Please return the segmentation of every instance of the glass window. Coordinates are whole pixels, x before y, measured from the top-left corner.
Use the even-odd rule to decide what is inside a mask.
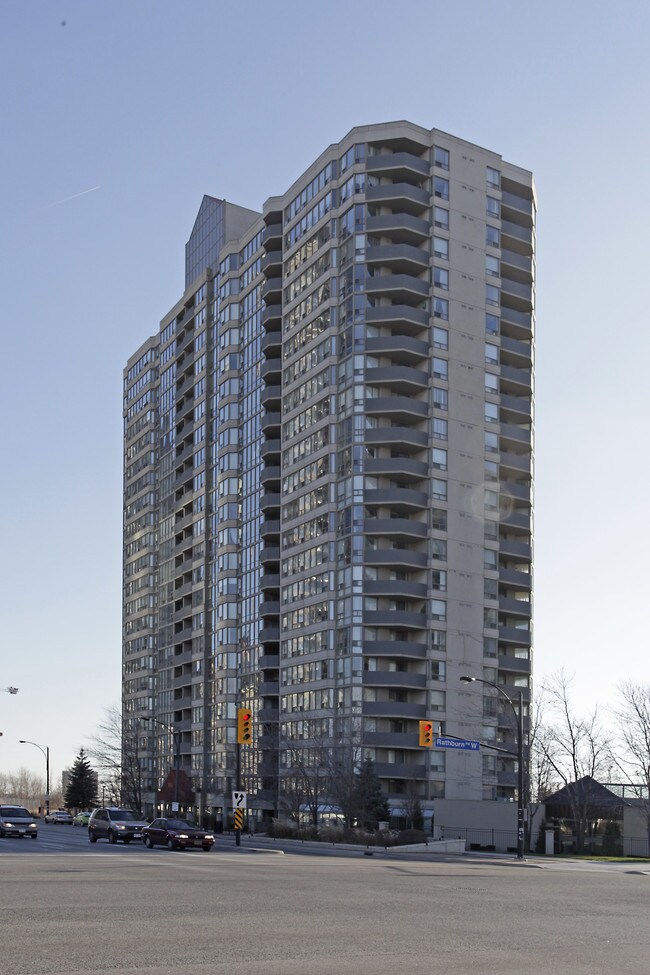
[[[449,151],[440,147],[434,147],[434,165],[439,168],[446,170],[449,170]]]
[[[433,241],[434,256],[445,260],[449,260],[449,242],[447,239],[434,236]]]
[[[446,601],[438,599],[433,599],[431,603],[431,614],[433,619],[444,621],[446,618]]]
[[[485,261],[486,275],[498,277],[500,276],[500,263],[498,258],[492,255],[486,255]]]
[[[434,193],[435,197],[445,200],[449,200],[449,181],[439,176],[434,176]]]
[[[433,390],[433,404],[434,408],[446,411],[448,408],[448,391],[445,389],[434,387]]]
[[[448,350],[448,333],[446,329],[434,325],[433,330],[433,342],[434,348],[445,350]]]
[[[447,420],[438,417],[434,417],[432,423],[432,434],[435,439],[447,440],[448,436],[448,425]]]
[[[433,301],[434,313],[434,317],[447,321],[449,317],[449,304],[448,300],[436,297],[434,297]]]
[[[489,166],[486,166],[486,181],[487,187],[499,189],[500,185],[500,172],[499,170]]]
[[[498,394],[498,381],[499,377],[494,374],[486,372],[485,377],[485,389],[486,393]]]
[[[449,211],[444,208],[439,206],[434,206],[434,225],[440,229],[449,230]]]
[[[489,364],[498,364],[499,360],[499,346],[485,342],[485,362]]]
[[[447,500],[447,483],[445,480],[438,478],[431,478],[432,494],[432,498],[435,500]]]
[[[434,378],[441,379],[446,381],[448,377],[448,361],[439,357],[433,357],[433,374]]]
[[[434,267],[434,286],[444,290],[448,290],[449,284],[449,272],[446,268]]]
[[[499,317],[491,313],[486,313],[486,331],[488,334],[499,335]]]
[[[486,229],[486,245],[498,248],[500,245],[500,233],[498,229],[487,224]]]
[[[432,453],[432,465],[434,469],[441,470],[447,470],[447,450],[442,448],[433,448]]]
[[[499,218],[500,214],[500,201],[496,198],[488,196],[486,202],[486,209],[487,215],[494,217]]]
[[[499,418],[498,405],[487,401],[484,405],[484,412],[485,422],[490,423],[499,423]]]
[[[490,431],[485,431],[485,448],[487,452],[498,452],[499,448],[498,438],[498,434],[494,432]]]
[[[499,288],[493,285],[486,284],[486,303],[492,305],[499,305],[500,299],[500,292]]]

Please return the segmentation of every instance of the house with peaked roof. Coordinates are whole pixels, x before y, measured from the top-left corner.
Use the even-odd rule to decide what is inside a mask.
[[[544,799],[546,826],[557,824],[556,852],[598,853],[602,855],[617,854],[636,856],[649,856],[648,819],[648,800],[628,798],[614,792],[590,776],[586,776],[569,784]]]

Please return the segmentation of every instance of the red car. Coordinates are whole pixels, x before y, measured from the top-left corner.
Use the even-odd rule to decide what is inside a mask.
[[[208,852],[214,844],[214,833],[198,828],[187,822],[179,819],[158,818],[142,829],[143,841],[150,850],[155,845],[165,845],[169,850],[182,849],[189,847],[199,847]]]

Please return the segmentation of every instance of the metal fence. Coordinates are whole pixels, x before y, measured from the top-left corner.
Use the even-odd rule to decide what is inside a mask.
[[[467,850],[473,851],[500,852],[517,853],[517,830],[466,828],[459,828],[440,826],[439,831],[440,839],[464,839]]]

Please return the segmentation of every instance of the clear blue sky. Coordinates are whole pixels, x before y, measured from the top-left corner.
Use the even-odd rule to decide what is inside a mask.
[[[650,4],[640,2],[488,0],[311,3],[138,0],[6,0],[0,11],[1,168],[0,267],[2,290],[2,513],[0,686],[17,685],[19,695],[0,694],[0,768],[43,770],[42,756],[19,737],[51,746],[54,777],[71,762],[98,725],[105,706],[119,701],[121,640],[121,382],[123,365],[182,293],[184,247],[204,192],[259,210],[267,197],[283,191],[323,149],[355,125],[402,118],[457,134],[535,172],[539,198],[538,253],[536,499],[536,674],[575,672],[578,706],[611,702],[620,679],[650,680],[644,627],[650,578],[646,554],[648,493],[647,408],[649,334],[646,303],[650,74]]]

